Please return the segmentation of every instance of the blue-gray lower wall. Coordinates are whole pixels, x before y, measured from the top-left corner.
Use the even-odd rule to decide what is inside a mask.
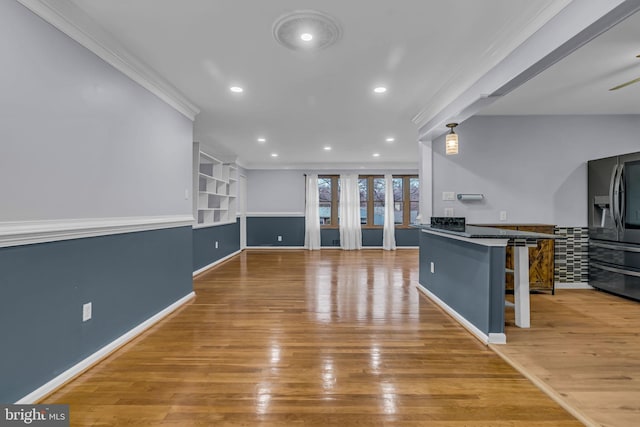
[[[420,243],[419,283],[485,334],[504,332],[505,252],[505,247],[491,247],[420,232]],[[434,262],[434,273],[431,273],[431,262]]]
[[[0,354],[0,402],[8,403],[17,401],[192,291],[192,230],[189,226],[4,248],[0,250],[0,335],[3,339]],[[93,318],[82,323],[82,305],[92,302]]]
[[[304,217],[281,217],[275,216],[271,217],[261,216],[259,217],[247,217],[247,223],[246,227],[247,233],[247,246],[286,246],[290,247],[295,246],[304,246],[305,221]],[[282,236],[282,240],[278,242],[278,236]]]
[[[282,246],[293,247],[297,246],[304,247],[305,222],[304,217],[247,217],[247,246]],[[419,243],[419,229],[409,228],[409,229],[395,229],[396,245],[400,247],[407,246],[417,247]],[[363,247],[381,247],[383,240],[383,229],[362,229],[362,235]],[[339,229],[321,229],[321,243],[322,247],[340,246]],[[282,241],[278,241],[278,236],[282,236]]]
[[[235,223],[201,228],[193,229],[193,271],[196,271],[221,259],[231,254],[240,250],[240,230],[239,219]],[[218,246],[216,249],[216,242],[218,242]]]

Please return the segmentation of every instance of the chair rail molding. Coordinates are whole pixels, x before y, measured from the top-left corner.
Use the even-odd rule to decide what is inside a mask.
[[[193,226],[194,218],[190,215],[171,215],[169,216],[127,217],[111,218],[75,219],[30,221],[20,221],[0,222],[0,248],[81,238],[102,236],[107,235],[172,228],[187,226]]]

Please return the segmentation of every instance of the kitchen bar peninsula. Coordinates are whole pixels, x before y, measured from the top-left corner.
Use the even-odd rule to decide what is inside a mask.
[[[514,297],[516,325],[523,328],[530,327],[529,302],[529,271],[528,248],[536,245],[538,240],[557,239],[555,235],[488,227],[466,226],[464,231],[456,231],[424,225],[416,225],[421,230],[420,237],[419,289],[451,315],[471,332],[484,342],[497,344],[507,342],[504,331],[505,293],[505,250],[508,245],[514,246]]]

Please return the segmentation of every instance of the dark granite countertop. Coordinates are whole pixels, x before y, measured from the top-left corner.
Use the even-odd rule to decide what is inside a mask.
[[[484,238],[507,239],[534,239],[538,240],[549,239],[558,239],[563,237],[556,235],[523,231],[505,229],[501,229],[490,227],[485,227],[466,225],[465,231],[455,231],[441,228],[433,227],[427,224],[415,224],[413,227],[424,230],[454,235],[469,238]]]

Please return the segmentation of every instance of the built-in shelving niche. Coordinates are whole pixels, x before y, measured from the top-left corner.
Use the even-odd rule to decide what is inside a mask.
[[[237,166],[232,163],[226,163],[201,150],[200,145],[197,141],[194,145],[194,182],[196,187],[194,193],[194,216],[196,220],[196,227],[234,222],[236,218],[237,195],[238,185],[238,173]]]

